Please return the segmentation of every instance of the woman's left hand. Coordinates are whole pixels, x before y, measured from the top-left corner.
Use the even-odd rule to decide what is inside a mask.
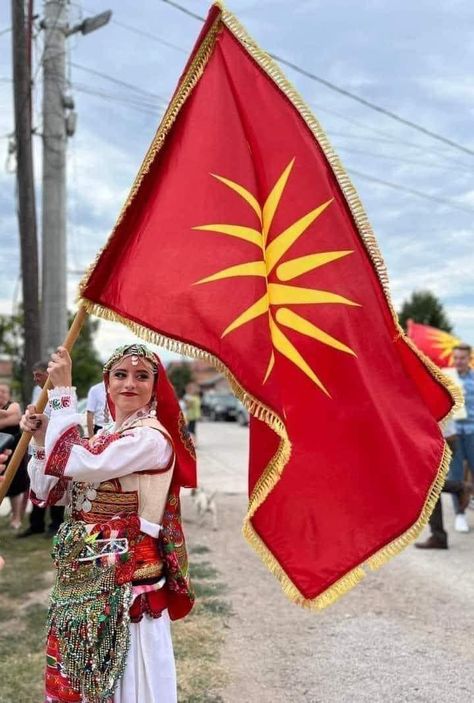
[[[72,387],[72,363],[71,358],[68,352],[65,348],[60,346],[51,356],[51,359],[48,365],[48,371],[53,387]]]

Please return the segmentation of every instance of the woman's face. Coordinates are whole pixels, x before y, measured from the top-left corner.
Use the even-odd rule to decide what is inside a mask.
[[[0,406],[3,407],[10,399],[10,389],[8,385],[4,384],[0,384]]]
[[[130,415],[148,404],[151,400],[154,383],[154,376],[150,364],[138,357],[138,363],[133,363],[132,358],[136,361],[137,357],[133,357],[127,356],[115,364],[110,371],[109,376],[109,384],[108,388],[111,399],[118,411],[123,415]]]

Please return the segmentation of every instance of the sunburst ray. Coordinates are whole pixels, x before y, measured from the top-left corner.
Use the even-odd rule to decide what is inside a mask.
[[[279,265],[276,271],[278,279],[284,281],[291,280],[305,273],[353,253],[352,249],[336,251],[322,252],[301,257],[288,261]]]
[[[268,295],[266,292],[263,296],[248,308],[231,323],[224,331],[220,337],[223,338],[232,331],[265,313],[269,310],[269,304]]]
[[[265,257],[269,274],[274,267],[286,252],[312,223],[318,218],[331,203],[332,199],[321,205],[308,213],[294,223],[278,236],[266,247]]]
[[[257,245],[261,250],[262,246],[262,237],[260,232],[253,228],[238,225],[220,224],[209,224],[207,225],[196,226],[191,229],[195,230],[208,231],[220,233],[239,238]]]
[[[270,298],[271,304],[275,305],[296,304],[311,304],[334,303],[360,307],[359,304],[340,295],[327,291],[299,287],[280,284],[268,283],[268,293]]]
[[[272,223],[274,215],[278,206],[289,176],[294,164],[295,159],[293,158],[280,176],[266,200],[263,207],[263,222],[262,233],[265,245],[267,239],[268,233]]]
[[[274,346],[278,351],[298,367],[302,371],[329,397],[331,397],[328,391],[322,382],[317,376],[302,356],[274,322],[271,316],[269,315],[271,335]]]
[[[250,276],[266,277],[266,268],[264,262],[260,260],[261,261],[249,262],[237,265],[224,269],[198,281],[194,285],[202,284],[207,282],[235,277],[252,277]]]
[[[270,375],[274,365],[275,361],[275,356],[273,351],[272,350],[268,366],[263,380],[264,385]]]
[[[211,175],[218,180],[233,190],[243,198],[252,208],[256,214],[259,220],[260,224],[262,224],[262,210],[255,196],[242,186],[239,184],[231,180],[213,173]]]
[[[356,357],[355,352],[349,347],[310,322],[287,308],[279,308],[276,313],[276,321],[280,324],[304,335],[310,337],[336,349]]]

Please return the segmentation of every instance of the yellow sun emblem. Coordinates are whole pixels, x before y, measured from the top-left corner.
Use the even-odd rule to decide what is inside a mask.
[[[433,331],[428,331],[427,336],[432,342],[435,349],[439,351],[439,358],[445,360],[450,364],[452,363],[452,356],[454,347],[462,341],[458,338],[454,337],[448,333],[440,330],[435,330]]]
[[[215,174],[210,174],[239,195],[255,212],[260,224],[260,229],[232,224],[210,224],[193,227],[194,230],[204,230],[239,238],[256,246],[258,250],[258,259],[226,268],[196,282],[197,285],[234,277],[261,277],[266,284],[264,294],[230,323],[222,333],[222,337],[262,315],[268,315],[269,329],[273,348],[263,383],[269,378],[275,362],[274,349],[285,356],[310,378],[326,395],[331,396],[322,382],[284,333],[281,327],[286,327],[340,351],[356,356],[352,349],[285,306],[290,305],[331,303],[355,306],[359,304],[335,293],[280,283],[290,281],[305,273],[353,253],[352,250],[326,251],[303,256],[280,263],[282,258],[288,250],[333,201],[328,200],[296,221],[267,244],[270,228],[295,160],[293,158],[275,183],[262,208],[255,196],[238,183]]]

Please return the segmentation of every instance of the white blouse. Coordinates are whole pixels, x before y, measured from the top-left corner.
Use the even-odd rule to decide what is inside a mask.
[[[77,412],[77,401],[75,388],[55,388],[49,392],[50,418],[46,434],[44,450],[33,444],[33,455],[28,467],[32,491],[37,502],[42,505],[52,502],[50,492],[57,493],[59,479],[70,479],[83,482],[99,482],[122,477],[138,471],[151,471],[165,468],[171,459],[172,451],[171,444],[162,433],[151,427],[135,427],[124,430],[122,434],[114,434],[114,429],[101,434],[99,442],[93,445],[74,443],[79,441],[78,437],[73,436],[73,428],[81,424],[81,417]],[[55,497],[54,503],[62,506],[69,503],[70,488]],[[127,426],[140,416],[136,413],[127,420]]]

